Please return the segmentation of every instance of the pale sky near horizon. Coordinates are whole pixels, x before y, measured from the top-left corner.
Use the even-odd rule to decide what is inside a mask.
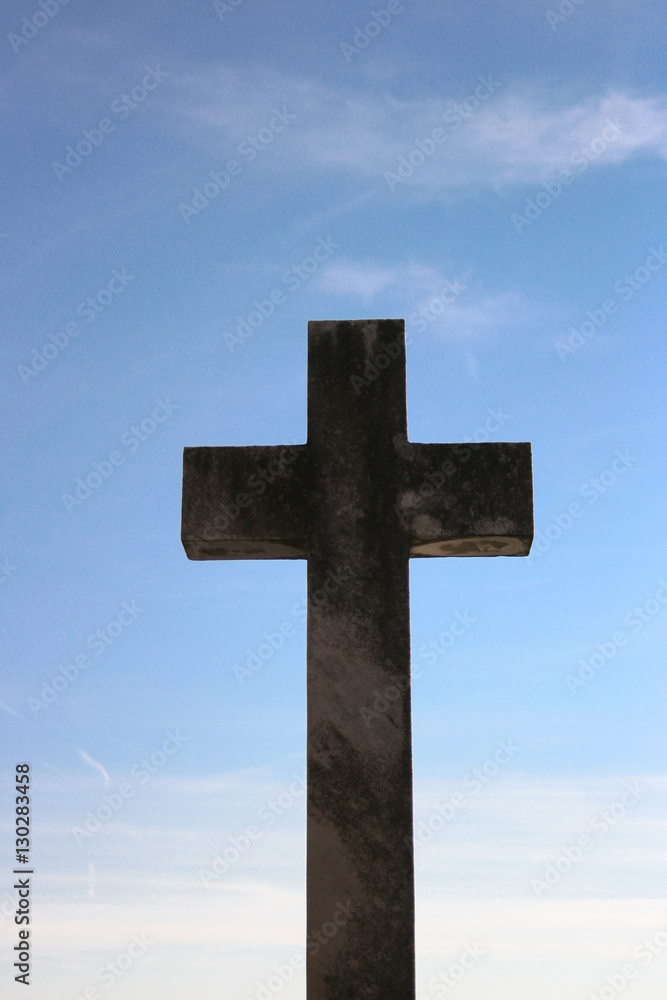
[[[667,605],[664,511],[667,80],[664,46],[667,11],[659,0],[338,2],[96,3],[27,0],[1,10],[0,55],[3,183],[0,236],[3,463],[0,550],[2,768],[0,776],[0,937],[4,996],[22,996],[13,978],[14,765],[32,763],[34,1000],[183,1000],[301,1000],[304,996],[305,562],[189,562],[179,540],[183,446],[299,443],[306,439],[307,320],[397,316],[406,318],[409,434],[412,441],[532,441],[537,539],[529,559],[414,560],[411,565],[418,998],[474,1000],[655,1000],[667,987],[665,652]]]

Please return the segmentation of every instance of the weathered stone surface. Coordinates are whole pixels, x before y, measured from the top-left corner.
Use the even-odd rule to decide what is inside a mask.
[[[315,955],[308,957],[307,988],[309,1000],[411,1000],[414,996],[414,919],[408,562],[408,538],[391,505],[398,493],[399,477],[395,439],[406,437],[405,372],[400,356],[358,395],[349,377],[377,352],[384,337],[394,342],[401,331],[393,322],[375,324],[319,323],[309,325],[308,449],[311,472],[308,543],[308,594],[317,592],[330,569],[343,569],[348,579],[328,600],[308,607],[308,790],[307,891],[308,927],[311,932],[331,920],[339,902],[352,902],[352,920]],[[386,710],[369,726],[360,712],[391,689]]]
[[[182,521],[182,543],[190,559],[306,558],[305,530],[307,519],[304,508],[307,486],[304,466],[306,446],[266,446],[262,447],[198,447],[184,449]]]
[[[307,856],[308,1000],[414,1000],[414,922],[408,562],[411,555],[527,555],[533,535],[531,457],[529,444],[439,445],[407,442],[403,321],[310,322],[309,328],[308,443],[294,448],[186,448],[183,502],[183,541],[189,558],[308,558],[308,805]]]
[[[435,555],[528,555],[533,537],[532,489],[526,489],[532,481],[531,447],[527,444],[475,444],[447,445],[410,443],[404,451],[399,498],[395,508],[410,539],[410,556]]]

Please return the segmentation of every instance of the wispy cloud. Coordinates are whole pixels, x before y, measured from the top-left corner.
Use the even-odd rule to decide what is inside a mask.
[[[86,752],[79,748],[78,751],[83,761],[91,767],[99,771],[102,776],[107,787],[110,785],[110,777],[103,765],[91,758]]]
[[[360,297],[368,302],[390,295],[403,304],[437,294],[447,281],[456,281],[462,286],[467,285],[469,275],[454,275],[453,271],[447,275],[442,269],[412,261],[398,266],[386,267],[372,261],[343,261],[330,265],[323,271],[318,283],[321,290],[333,295]]]
[[[361,297],[365,301],[371,301],[389,286],[395,285],[398,273],[397,269],[376,266],[369,264],[340,263],[332,266],[323,273],[320,283],[320,287],[327,292],[340,295],[353,295]]]
[[[318,284],[323,293],[360,300],[378,316],[406,316],[406,333],[429,331],[436,334],[462,340],[479,337],[491,331],[497,333],[506,328],[519,330],[539,324],[548,309],[553,317],[554,304],[535,298],[516,288],[487,291],[474,284],[470,272],[457,274],[413,261],[401,266],[387,267],[371,261],[341,261],[324,270]]]
[[[282,171],[320,170],[330,174],[344,172],[376,178],[380,189],[389,193],[384,177],[386,171],[396,171],[399,160],[440,126],[447,137],[400,188],[441,198],[476,187],[501,191],[516,185],[531,185],[549,178],[568,165],[571,157],[588,148],[610,121],[617,125],[620,135],[594,158],[594,169],[626,162],[638,154],[667,159],[667,95],[642,96],[618,89],[573,100],[569,94],[543,90],[533,82],[530,88],[500,80],[497,91],[468,115],[453,111],[466,94],[453,92],[437,98],[397,101],[388,93],[355,91],[268,72],[251,74],[223,66],[183,78],[180,85],[189,96],[179,106],[179,127],[192,142],[219,143],[228,155],[230,143],[240,142],[255,123],[260,124],[257,110],[283,104],[298,117],[290,140],[275,148],[266,163]],[[470,93],[478,81],[471,78]]]

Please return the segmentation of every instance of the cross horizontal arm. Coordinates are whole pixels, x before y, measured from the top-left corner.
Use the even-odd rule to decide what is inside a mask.
[[[187,556],[193,560],[297,558],[306,558],[306,518],[304,509],[307,497],[305,470],[305,445],[293,446],[225,447],[197,447],[184,449],[182,520],[182,540]]]
[[[400,448],[402,455],[399,495],[394,509],[409,538],[411,556],[453,556],[528,555],[533,537],[533,502],[531,445],[526,443],[460,444],[429,444],[407,443]]]

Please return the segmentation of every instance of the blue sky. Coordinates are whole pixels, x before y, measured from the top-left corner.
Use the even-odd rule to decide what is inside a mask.
[[[3,193],[0,220],[4,458],[0,544],[2,778],[0,929],[8,988],[12,944],[13,767],[26,759],[33,768],[35,1000],[73,1000],[91,990],[123,1000],[304,997],[305,979],[296,962],[304,937],[305,563],[187,561],[179,540],[183,446],[299,443],[306,439],[307,320],[382,317],[406,318],[409,434],[413,441],[507,440],[533,442],[537,543],[529,559],[415,560],[411,566],[416,853],[418,993],[425,1000],[455,993],[461,1000],[604,997],[630,962],[633,996],[645,1000],[665,992],[667,903],[657,872],[664,863],[665,816],[664,653],[667,623],[664,523],[665,349],[667,88],[663,43],[667,12],[658,0],[482,3],[306,3],[86,4],[45,0],[2,12]],[[253,676],[240,683],[236,669],[286,623],[290,636]],[[277,288],[283,295],[245,340],[237,332]],[[453,970],[467,947],[481,956],[459,982]],[[128,953],[131,963],[118,977],[103,970]],[[457,615],[469,624],[452,639]]]

